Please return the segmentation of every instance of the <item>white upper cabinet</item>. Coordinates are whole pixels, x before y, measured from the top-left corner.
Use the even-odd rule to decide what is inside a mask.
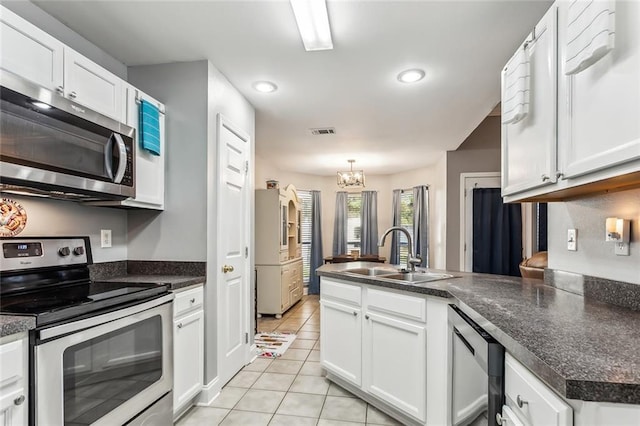
[[[562,1],[559,5],[559,34],[560,58],[558,70],[558,82],[561,95],[558,104],[559,111],[558,118],[560,145],[560,169],[564,179],[577,177],[627,163],[635,162],[634,166],[622,172],[639,170],[640,150],[640,1],[615,1],[615,47],[597,62],[579,73],[569,76],[565,75],[568,11],[570,2]]]
[[[125,88],[123,80],[70,48],[64,47],[64,79],[65,83],[64,92],[66,97],[95,111],[110,117],[120,122],[125,122],[124,110]]]
[[[1,68],[31,82],[58,93],[78,104],[93,110],[120,122],[125,122],[125,82],[115,75],[62,43],[4,7],[0,7],[1,37],[0,64]]]
[[[122,201],[123,205],[134,207],[142,207],[161,210],[164,208],[165,170],[166,149],[165,144],[165,122],[164,105],[155,99],[127,84],[127,99],[126,124],[136,129],[136,197]],[[158,107],[161,112],[159,116],[160,134],[160,155],[155,155],[142,148],[139,122],[140,100],[147,101]]]
[[[20,17],[6,8],[0,6],[0,69],[12,73],[50,90],[62,92],[63,87],[63,44],[51,36]]]
[[[520,73],[527,66],[523,61],[528,61],[528,102],[528,112],[520,121],[502,125],[502,194],[507,195],[552,184],[556,181],[556,80],[557,54],[557,8],[553,5],[504,68],[502,72],[502,106],[513,105],[514,90],[507,90],[507,85],[519,85],[518,79],[526,79],[527,72]],[[518,90],[527,88],[525,83]],[[514,77],[508,80],[507,75]]]

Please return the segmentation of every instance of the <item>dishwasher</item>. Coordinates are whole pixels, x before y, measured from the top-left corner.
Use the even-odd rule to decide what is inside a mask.
[[[504,397],[504,347],[499,343],[479,325],[455,305],[450,304],[448,311],[448,322],[450,338],[451,368],[450,381],[451,425],[458,426],[496,426],[501,425],[496,419],[502,408]]]

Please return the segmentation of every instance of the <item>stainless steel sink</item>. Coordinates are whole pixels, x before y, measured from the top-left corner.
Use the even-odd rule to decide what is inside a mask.
[[[379,267],[374,267],[370,268],[360,268],[348,269],[342,272],[346,273],[364,276],[375,277],[383,279],[406,282],[407,283],[421,283],[446,279],[455,277],[453,275],[426,271],[406,272],[391,268]]]
[[[416,283],[435,281],[451,278],[455,276],[448,274],[425,272],[406,272],[404,273],[400,273],[385,275],[381,278]]]
[[[345,270],[344,272],[367,276],[380,276],[393,274],[397,274],[399,270],[389,268],[374,267],[376,268],[357,268]]]

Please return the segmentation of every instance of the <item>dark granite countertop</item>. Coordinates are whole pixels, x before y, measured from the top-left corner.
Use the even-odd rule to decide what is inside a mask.
[[[24,316],[0,315],[0,337],[4,337],[26,331],[35,328],[35,317]]]
[[[318,275],[434,296],[455,298],[460,308],[477,321],[517,359],[561,395],[569,399],[636,404],[640,404],[640,312],[591,299],[546,285],[542,281],[493,275],[451,272],[456,278],[416,285],[386,282],[372,277],[358,277],[341,273],[347,269],[362,267],[376,267],[380,264],[357,263],[325,265],[318,269]]]
[[[100,280],[106,282],[154,283],[168,286],[169,290],[176,290],[198,284],[203,284],[207,278],[203,276],[167,275],[126,275]]]

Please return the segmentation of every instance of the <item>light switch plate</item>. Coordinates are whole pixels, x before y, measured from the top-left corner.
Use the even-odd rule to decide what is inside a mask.
[[[629,256],[630,252],[629,248],[630,244],[628,243],[615,243],[615,254],[619,256]]]
[[[577,251],[577,229],[568,229],[567,238],[567,250],[572,251]]]
[[[112,247],[112,231],[109,229],[102,229],[101,232],[101,248],[108,248]]]

